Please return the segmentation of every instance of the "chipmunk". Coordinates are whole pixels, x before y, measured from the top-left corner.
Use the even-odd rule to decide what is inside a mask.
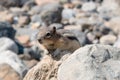
[[[51,29],[47,27],[48,28],[42,28],[38,34],[37,33],[37,38],[38,42],[44,46],[45,46],[45,48],[49,51],[53,51],[57,49],[63,50],[67,50],[71,52],[73,52],[80,47],[80,44],[76,37],[74,36],[63,35],[63,32],[62,31],[58,31],[57,32],[56,27],[54,27]]]

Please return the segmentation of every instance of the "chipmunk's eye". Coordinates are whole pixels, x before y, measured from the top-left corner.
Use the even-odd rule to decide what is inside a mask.
[[[50,33],[46,33],[46,37],[48,38],[52,36],[51,35]]]

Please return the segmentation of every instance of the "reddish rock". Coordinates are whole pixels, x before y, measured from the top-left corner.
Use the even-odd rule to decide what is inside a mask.
[[[7,11],[4,11],[0,12],[0,21],[7,21],[11,23],[13,23],[13,21],[14,15],[10,13],[10,12],[6,10]]]
[[[42,25],[38,22],[34,23],[32,23],[31,26],[32,29],[37,29]]]
[[[17,36],[16,38],[19,42],[25,46],[29,46],[30,38],[28,35],[20,35],[22,36]]]
[[[11,23],[13,23],[14,19],[14,15],[12,14],[7,14],[5,18],[5,20]]]
[[[70,3],[66,3],[65,5],[64,3],[64,8],[74,8],[75,5]]]
[[[0,14],[0,21],[5,21],[8,11],[1,11]]]
[[[0,64],[0,79],[5,80],[21,80],[20,76],[14,69],[13,71],[13,67],[12,69],[8,64]]]

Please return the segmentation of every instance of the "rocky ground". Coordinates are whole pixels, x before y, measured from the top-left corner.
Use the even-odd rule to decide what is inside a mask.
[[[0,80],[120,80],[120,37],[120,1],[118,0],[0,0]],[[45,55],[41,47],[38,47],[36,41],[36,35],[41,27],[50,27],[54,26],[58,29],[68,30],[74,33],[78,39],[82,47],[71,54],[71,53],[65,51],[61,52],[57,59],[51,58],[51,56]]]

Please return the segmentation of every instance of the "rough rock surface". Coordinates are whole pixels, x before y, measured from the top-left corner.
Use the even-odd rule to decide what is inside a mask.
[[[120,63],[120,49],[117,49],[107,45],[101,45],[97,44],[95,45],[89,45],[81,48],[74,52],[67,60],[63,62],[59,68],[58,73],[58,80],[120,80],[120,67],[119,69]]]
[[[44,56],[42,60],[35,66],[31,69],[30,69],[26,75],[23,80],[57,80],[57,75],[58,69],[60,65],[63,61],[67,59],[70,54],[66,53],[68,52],[64,52],[62,53],[56,58],[54,58],[49,55]]]
[[[43,58],[41,62],[40,62],[34,67],[30,70],[29,71],[23,80],[51,80],[53,78],[56,80],[57,78],[57,70],[59,66],[60,62],[59,64],[58,62],[53,60],[50,56],[45,56],[44,59]]]

